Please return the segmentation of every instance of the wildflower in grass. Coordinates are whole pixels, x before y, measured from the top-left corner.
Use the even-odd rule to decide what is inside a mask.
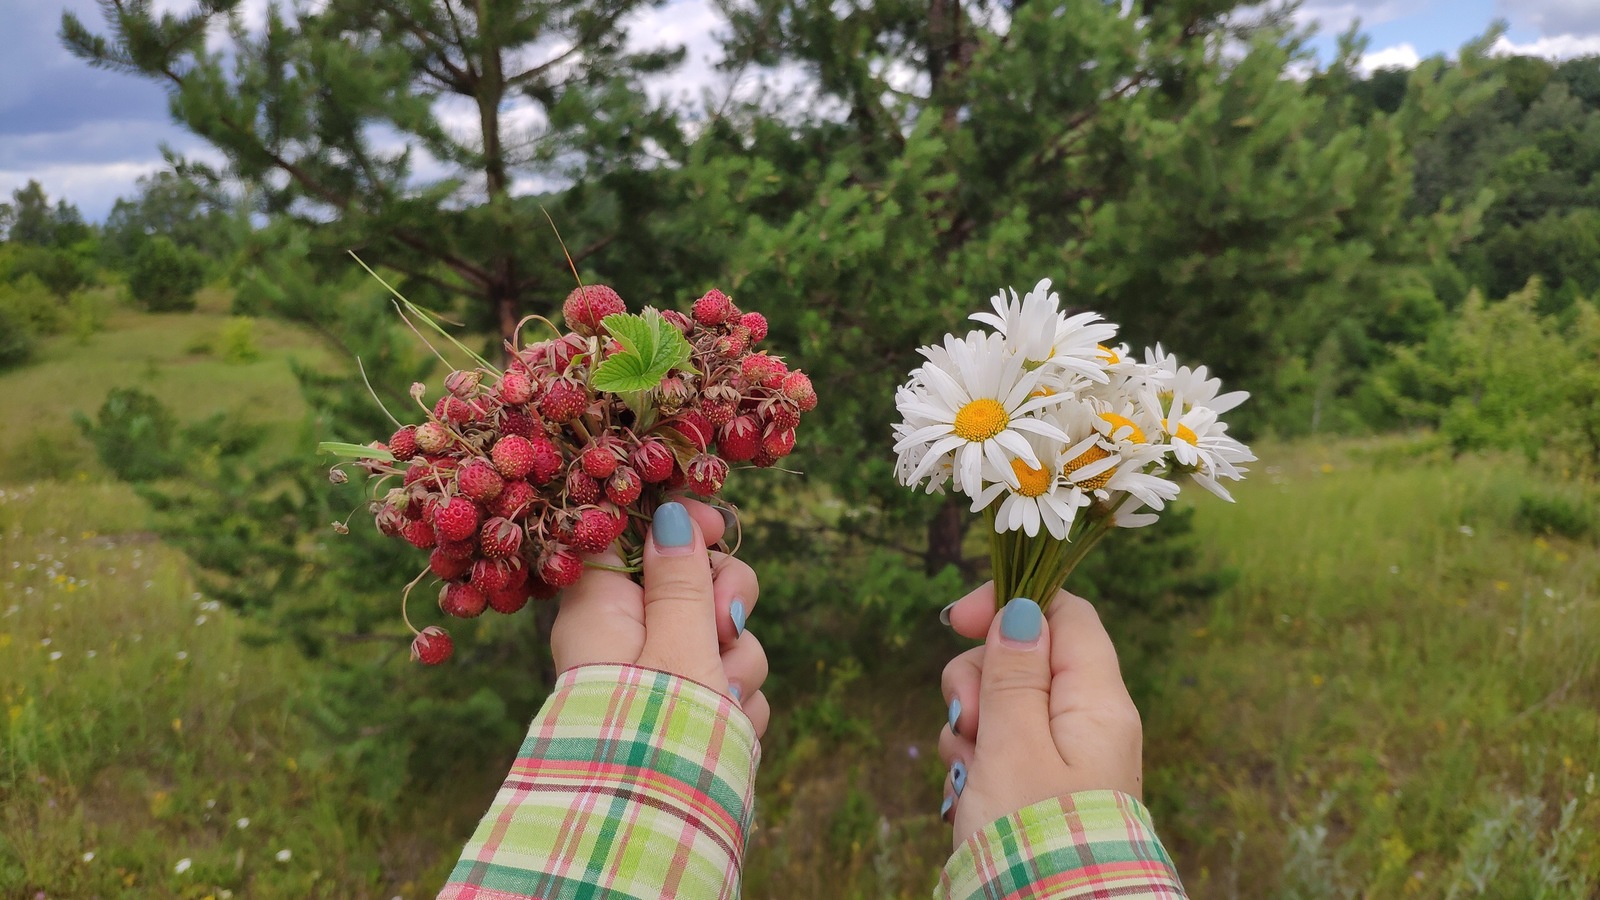
[[[187,660],[189,656],[188,652],[180,650],[176,652],[175,656],[177,660],[181,662]]]
[[[241,830],[247,829],[252,821],[247,817],[240,817],[236,822],[236,827]]]
[[[192,866],[192,860],[189,858],[182,858],[174,865],[174,872],[177,874],[185,874]]]
[[[87,851],[82,856],[82,860],[85,864],[93,861],[96,855],[94,851]]]
[[[1254,455],[1228,432],[1219,415],[1240,405],[1247,393],[1225,393],[1203,366],[1190,369],[1158,345],[1137,359],[1126,345],[1111,345],[1117,327],[1091,312],[1066,317],[1047,279],[1023,296],[1010,289],[991,298],[992,309],[970,317],[990,327],[919,349],[925,361],[895,393],[901,421],[892,425],[898,481],[931,493],[953,484],[990,523],[992,567],[999,602],[1014,597],[1051,598],[1095,543],[1114,527],[1131,528],[1151,524],[1187,483],[1231,500],[1221,481],[1241,479]]]
[[[292,857],[292,852],[286,848],[278,851],[276,855],[277,862],[289,862]]]

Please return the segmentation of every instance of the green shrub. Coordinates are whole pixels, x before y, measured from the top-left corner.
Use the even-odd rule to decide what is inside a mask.
[[[65,327],[67,319],[65,305],[47,286],[30,273],[9,284],[0,285],[0,306],[35,335],[45,335],[59,333]]]
[[[0,305],[0,370],[22,364],[31,358],[34,347],[34,335],[24,322],[4,307]]]
[[[93,444],[102,463],[119,478],[128,481],[143,481],[175,474],[180,470],[182,457],[179,427],[171,411],[155,397],[136,388],[116,388],[109,392],[94,421],[80,414],[76,418],[80,430]]]
[[[91,251],[56,247],[12,244],[0,259],[0,281],[13,282],[30,277],[36,280],[57,297],[64,299],[93,282],[94,276]]]
[[[205,259],[194,250],[180,247],[164,236],[156,236],[147,241],[134,255],[128,275],[128,287],[135,302],[151,311],[192,311],[196,305],[195,295],[204,282]]]
[[[1589,534],[1595,527],[1595,517],[1589,505],[1580,497],[1551,494],[1525,493],[1519,498],[1516,516],[1517,525],[1524,530],[1537,534],[1580,538]]]
[[[237,364],[253,362],[260,358],[260,352],[255,343],[255,319],[245,316],[236,316],[226,324],[222,330],[217,343],[217,350],[226,362]]]
[[[110,298],[105,290],[80,291],[72,295],[65,314],[67,329],[80,344],[86,343],[89,337],[105,329],[111,306]]]

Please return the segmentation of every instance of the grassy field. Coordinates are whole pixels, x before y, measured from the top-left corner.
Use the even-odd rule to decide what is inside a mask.
[[[1590,897],[1600,886],[1600,598],[1600,560],[1593,539],[1536,535],[1518,521],[1529,491],[1581,506],[1585,498],[1514,460],[1439,460],[1390,440],[1261,447],[1262,462],[1233,505],[1203,503],[1197,517],[1205,554],[1238,577],[1208,608],[1159,625],[1159,656],[1130,662],[1145,708],[1149,801],[1195,897]],[[256,326],[260,360],[233,364],[211,348],[228,319],[206,312],[190,316],[118,315],[108,333],[47,343],[42,363],[0,376],[0,411],[25,424],[0,439],[0,877],[0,897],[430,897],[487,798],[481,788],[406,799],[404,809],[374,809],[299,713],[316,674],[287,648],[254,646],[246,625],[196,592],[187,560],[151,536],[139,498],[106,478],[69,422],[74,409],[92,414],[110,386],[140,384],[191,417],[240,408],[264,422],[300,415],[288,360],[326,360],[302,334],[264,322]],[[944,713],[932,675],[958,642],[944,638],[902,671],[829,659],[804,672],[774,671],[775,725],[765,747],[759,828],[752,840],[747,897],[926,897],[948,840],[935,816],[942,777],[934,742]]]

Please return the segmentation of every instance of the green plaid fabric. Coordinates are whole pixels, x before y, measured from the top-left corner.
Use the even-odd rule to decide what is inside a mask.
[[[1029,898],[1057,900],[1087,900],[1093,898],[1143,898],[1147,900],[1171,900],[1186,896],[1170,858],[1156,836],[1147,811],[1136,799],[1115,791],[1086,791],[1041,802],[990,824],[963,843],[946,865],[934,897],[940,900],[1022,900]]]
[[[553,693],[535,719],[507,779],[465,849],[441,895],[441,900],[550,900],[698,898],[726,900],[738,898],[743,854],[753,812],[753,788],[760,749],[752,724],[732,700],[703,685],[662,672],[630,666],[582,666],[562,674]]]

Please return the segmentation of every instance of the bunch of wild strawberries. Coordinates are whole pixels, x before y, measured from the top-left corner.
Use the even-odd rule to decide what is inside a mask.
[[[636,566],[646,524],[667,493],[684,490],[709,498],[720,491],[733,463],[769,467],[793,451],[800,416],[816,407],[817,397],[809,378],[779,358],[753,349],[767,334],[767,322],[760,313],[742,313],[724,293],[713,289],[693,303],[692,316],[669,310],[659,314],[684,335],[693,350],[688,366],[668,372],[644,399],[649,413],[589,384],[595,366],[622,347],[605,331],[604,317],[627,311],[621,298],[611,288],[593,284],[573,290],[562,309],[570,334],[523,347],[509,346],[512,360],[502,374],[488,368],[452,371],[445,380],[446,392],[423,423],[403,426],[376,449],[389,451],[394,461],[367,459],[360,464],[376,476],[402,479],[372,503],[377,529],[430,552],[427,571],[442,583],[438,606],[448,615],[472,619],[487,610],[515,614],[534,598],[546,600],[581,578],[586,556],[617,547],[624,567]],[[448,633],[433,625],[415,635],[412,658],[433,666],[449,658],[454,649]],[[420,403],[426,388],[419,383],[411,390]]]

